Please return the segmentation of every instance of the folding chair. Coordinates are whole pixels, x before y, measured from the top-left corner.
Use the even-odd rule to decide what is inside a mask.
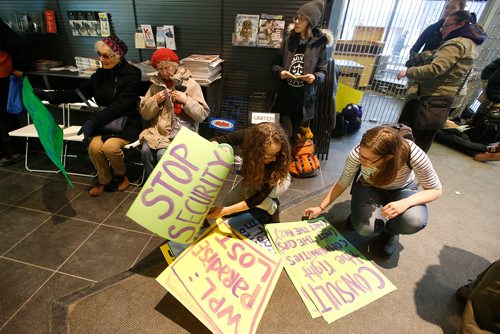
[[[56,173],[56,174],[60,172],[60,170],[42,169],[35,169],[29,167],[29,146],[30,138],[39,138],[38,133],[34,125],[30,123],[30,118],[28,113],[27,118],[27,125],[21,128],[9,132],[9,135],[13,137],[18,137],[25,138],[26,143],[25,146],[25,169],[31,172]],[[61,129],[64,129],[66,122],[66,105],[62,104],[58,106],[61,107],[63,112],[63,124],[58,124]],[[61,160],[64,161],[64,151],[61,156]],[[46,101],[42,101],[43,104],[48,105],[50,104]]]
[[[139,161],[128,160],[130,163],[136,166],[140,166],[142,170],[140,178],[137,181],[139,182],[130,182],[130,185],[131,184],[138,187],[142,186],[142,185],[145,180],[145,172],[144,167],[142,161],[138,162]],[[127,151],[133,150],[140,151],[140,148],[141,144],[139,140],[135,140],[137,141],[131,143],[124,146],[124,149],[129,150]]]

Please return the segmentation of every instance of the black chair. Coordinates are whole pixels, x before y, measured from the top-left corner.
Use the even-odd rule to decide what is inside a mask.
[[[316,117],[311,122],[310,127],[314,135],[314,140],[316,147],[316,153],[319,160],[327,160],[329,152],[331,135],[336,124],[335,101],[335,96],[337,89],[337,79],[339,70],[338,69],[333,58],[329,59],[329,60],[326,78],[324,82],[319,85],[317,93],[317,104]]]

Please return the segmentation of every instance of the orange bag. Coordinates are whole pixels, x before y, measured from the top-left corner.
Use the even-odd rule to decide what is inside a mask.
[[[300,178],[312,177],[315,176],[320,166],[319,160],[315,154],[315,145],[311,139],[304,138],[298,140],[295,145],[294,150],[294,161],[290,164],[289,170],[292,176]]]

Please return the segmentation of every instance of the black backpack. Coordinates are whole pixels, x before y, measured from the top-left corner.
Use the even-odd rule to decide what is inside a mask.
[[[464,132],[469,138],[472,142],[481,143],[486,145],[500,141],[500,110],[496,109],[489,109],[491,110],[481,111],[477,112],[472,118],[470,122],[470,128]]]

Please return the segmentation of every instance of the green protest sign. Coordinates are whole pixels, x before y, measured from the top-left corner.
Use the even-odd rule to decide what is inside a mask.
[[[33,89],[28,79],[24,77],[23,84],[23,88],[22,92],[23,98],[23,103],[29,114],[37,131],[40,140],[48,156],[51,160],[61,171],[67,180],[70,186],[74,189],[74,187],[68,176],[61,159],[63,147],[63,132],[52,116],[46,108],[41,102],[38,97],[33,94]]]

